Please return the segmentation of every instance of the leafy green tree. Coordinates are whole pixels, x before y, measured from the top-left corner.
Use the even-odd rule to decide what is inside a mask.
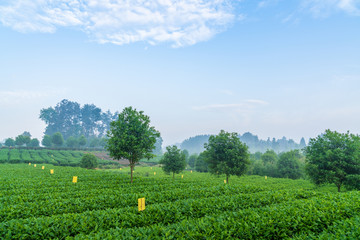
[[[36,138],[35,138],[31,139],[31,140],[27,146],[32,147],[39,147],[40,143],[38,139]]]
[[[356,187],[356,179],[359,179],[360,171],[360,138],[358,135],[350,134],[349,132],[345,133],[339,133],[335,131],[326,130],[324,133],[315,138],[310,139],[309,143],[305,150],[306,160],[306,172],[314,183],[318,185],[326,183],[334,183],[337,187],[339,193],[343,185],[351,187]]]
[[[275,154],[274,150],[268,150],[263,154],[261,156],[261,160],[262,160],[264,164],[269,164],[267,163],[271,164],[276,163],[278,157],[276,153]]]
[[[47,135],[44,135],[43,139],[42,140],[41,144],[46,147],[51,147],[52,145],[52,140],[51,136]]]
[[[29,136],[22,135],[18,135],[15,139],[15,145],[20,146],[22,146],[29,143],[31,140]]]
[[[81,136],[80,136],[78,140],[78,144],[82,147],[84,147],[86,145],[87,141],[86,137],[83,135]]]
[[[93,169],[97,167],[98,165],[97,157],[95,155],[88,153],[87,153],[83,155],[81,160],[80,163],[80,167],[89,169]]]
[[[215,136],[210,136],[209,140],[207,144],[205,144],[205,150],[204,152],[210,173],[215,174],[226,174],[226,181],[228,184],[228,180],[231,175],[241,176],[245,173],[249,164],[250,164],[249,157],[248,147],[243,143],[240,140],[237,133],[229,133],[221,130],[219,134]]]
[[[203,152],[204,153],[200,153],[196,160],[195,165],[195,170],[199,172],[208,172],[208,163],[206,161],[205,153]]]
[[[5,146],[10,147],[14,147],[15,145],[15,140],[11,138],[7,138],[5,141]]]
[[[72,148],[74,148],[78,146],[79,144],[77,138],[76,138],[72,136],[70,136],[66,141],[65,143],[67,147]]]
[[[198,156],[197,154],[194,154],[190,155],[188,159],[188,163],[191,168],[195,168],[195,163],[198,157]]]
[[[150,126],[150,118],[141,111],[137,111],[131,107],[126,107],[119,115],[117,121],[111,122],[110,129],[107,134],[108,138],[106,148],[109,152],[111,157],[115,159],[122,159],[124,158],[128,160],[130,164],[131,174],[131,184],[133,181],[133,171],[135,164],[143,158],[147,158],[149,159],[156,156],[152,154],[154,147],[155,149],[156,138],[160,137],[160,133]]]
[[[184,152],[180,152],[182,151],[176,147],[178,146],[172,145],[174,146],[170,146],[166,147],[166,151],[163,156],[163,157],[159,163],[162,164],[162,168],[165,173],[168,174],[173,173],[173,177],[174,179],[175,175],[181,172],[185,169],[186,165],[185,155]]]
[[[60,147],[64,144],[64,140],[62,134],[59,132],[57,132],[53,134],[52,137],[52,142],[56,147]]]
[[[298,155],[299,155],[298,150],[293,150],[281,154],[279,159],[277,163],[278,172],[280,177],[284,178],[297,179],[301,177],[301,170]]]

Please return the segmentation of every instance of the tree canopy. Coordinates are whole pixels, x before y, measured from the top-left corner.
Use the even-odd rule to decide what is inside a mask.
[[[106,148],[109,152],[111,157],[118,159],[125,159],[129,160],[131,172],[131,183],[133,180],[133,169],[138,161],[143,158],[151,158],[155,156],[152,152],[155,148],[156,139],[161,135],[154,127],[150,126],[150,118],[141,111],[136,110],[131,107],[126,107],[119,115],[117,120],[110,123],[110,129],[107,134],[108,138]]]
[[[357,187],[356,180],[360,180],[360,138],[358,135],[350,134],[349,132],[345,133],[339,133],[335,131],[326,130],[325,133],[320,135],[316,138],[311,138],[308,146],[305,151],[306,159],[306,172],[314,183],[318,185],[326,183],[333,183],[337,186],[339,193],[343,185],[351,187]]]
[[[52,135],[57,132],[61,133],[66,140],[69,136],[78,137],[83,135],[87,138],[96,136],[97,137],[102,137],[106,135],[106,131],[109,130],[110,122],[116,119],[118,113],[112,114],[110,111],[104,112],[93,104],[86,104],[81,107],[79,103],[70,101],[65,98],[54,107],[45,108],[40,110],[40,119],[44,121],[46,125],[45,134],[48,135]]]
[[[248,147],[243,143],[240,140],[237,133],[229,133],[221,130],[219,134],[215,136],[210,136],[208,143],[205,144],[205,148],[204,155],[205,159],[208,164],[208,168],[211,174],[226,174],[226,181],[228,184],[228,178],[232,175],[240,176],[244,174],[247,170],[247,166],[250,164],[249,157]]]
[[[167,174],[173,173],[173,177],[174,179],[175,175],[181,172],[185,169],[186,165],[186,156],[184,152],[180,152],[182,151],[176,147],[178,146],[172,145],[174,146],[170,146],[166,147],[166,151],[163,156],[160,162],[158,163],[162,164],[162,167],[163,171]]]

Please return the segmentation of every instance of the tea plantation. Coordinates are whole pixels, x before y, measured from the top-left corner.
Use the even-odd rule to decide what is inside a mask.
[[[129,169],[105,170],[88,170],[79,168],[37,164],[0,164],[0,239],[360,239],[360,193],[356,191],[337,193],[335,188],[330,187],[318,189],[306,180],[274,179],[254,176],[230,177],[230,184],[224,184],[223,178],[216,177],[206,174],[187,171],[173,178],[163,174],[161,168],[137,167],[134,173],[134,184],[129,184]],[[138,198],[145,198],[146,206],[144,211],[138,211]],[[73,176],[77,176],[77,183],[72,183]],[[49,174],[51,169],[55,170],[53,174]]]
[[[80,166],[80,161],[84,153],[83,151],[56,150],[44,149],[28,149],[6,148],[0,148],[0,163],[44,163],[62,166]],[[117,163],[113,161],[108,160],[98,159],[99,165],[116,165]]]

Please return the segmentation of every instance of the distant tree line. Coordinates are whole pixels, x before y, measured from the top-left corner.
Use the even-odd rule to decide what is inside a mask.
[[[41,109],[39,118],[46,123],[45,134],[51,136],[58,132],[62,134],[65,141],[70,137],[79,137],[83,135],[86,139],[97,137],[100,138],[105,137],[112,121],[116,120],[119,112],[111,113],[109,110],[104,112],[93,104],[86,104],[82,106],[78,103],[64,99],[54,107],[52,107]]]
[[[36,138],[31,138],[31,134],[29,132],[25,131],[25,132],[17,136],[15,139],[11,138],[7,138],[5,141],[4,145],[7,147],[25,147],[23,146],[30,147],[39,147],[40,143],[38,139]]]
[[[249,151],[253,153],[258,152],[265,153],[268,149],[273,150],[278,153],[298,149],[302,149],[307,146],[303,137],[300,142],[301,143],[296,143],[294,140],[284,137],[281,139],[277,139],[273,138],[271,141],[269,137],[266,141],[258,138],[259,137],[249,132],[247,132],[242,135],[238,135],[239,139],[249,147]],[[197,135],[199,136],[191,137],[183,141],[180,145],[180,149],[186,149],[191,154],[197,153],[198,154],[205,151],[204,144],[207,143],[211,135]]]

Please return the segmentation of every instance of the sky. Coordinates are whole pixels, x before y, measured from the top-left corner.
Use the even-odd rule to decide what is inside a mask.
[[[286,137],[298,141],[315,137],[327,129],[360,134],[360,0],[152,0],[57,0],[0,0],[0,141],[29,131],[33,137],[42,138],[46,125],[39,119],[40,109],[53,107],[64,98],[82,105],[92,103],[104,110],[121,111],[124,107],[132,106],[150,116],[151,123],[161,134],[165,145],[177,143],[189,137],[201,134],[217,134],[222,129],[240,134],[251,132],[261,139]]]

